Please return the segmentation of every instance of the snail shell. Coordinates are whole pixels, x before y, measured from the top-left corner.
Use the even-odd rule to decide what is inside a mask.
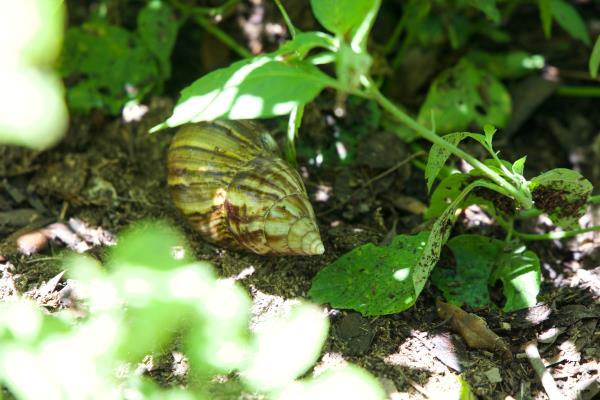
[[[222,121],[188,124],[179,129],[172,141],[168,153],[168,184],[174,204],[198,232],[208,241],[234,249],[251,251],[258,254],[295,255],[316,255],[324,252],[314,213],[301,178],[298,173],[277,155],[278,149],[274,140],[265,129],[258,124],[250,121]]]

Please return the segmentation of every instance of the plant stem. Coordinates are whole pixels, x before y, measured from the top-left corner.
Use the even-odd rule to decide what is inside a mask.
[[[600,203],[600,195],[594,195],[596,196],[591,196],[588,201],[589,204],[593,204]]]
[[[570,231],[560,232],[551,232],[543,234],[532,234],[513,231],[513,235],[523,240],[554,240],[559,239],[570,238],[578,235],[584,233],[596,231],[600,231],[600,224],[595,226]]]
[[[274,0],[274,1],[279,9],[279,10],[283,17],[289,32],[292,39],[295,38],[296,34],[296,29],[288,15],[280,0]]]
[[[565,85],[558,88],[556,93],[559,95],[581,97],[600,97],[600,86],[571,86]]]
[[[210,21],[203,17],[204,16],[196,15],[191,17],[201,26],[208,32],[214,36],[223,43],[235,52],[242,58],[249,58],[253,57],[253,54],[245,48],[238,44],[235,40],[222,30]]]
[[[531,208],[533,204],[531,199],[497,173],[468,153],[448,142],[434,132],[419,123],[397,107],[380,92],[370,79],[363,81],[367,89],[367,96],[375,100],[384,109],[391,114],[401,122],[417,132],[424,138],[429,141],[440,146],[466,161],[473,167],[481,171],[505,191],[512,196],[526,209]]]

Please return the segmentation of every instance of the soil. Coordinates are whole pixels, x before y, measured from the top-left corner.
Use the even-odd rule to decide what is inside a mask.
[[[54,149],[41,153],[14,147],[0,147],[0,252],[0,267],[5,275],[0,286],[0,297],[25,294],[50,310],[66,307],[58,294],[66,285],[60,278],[46,285],[62,271],[61,256],[68,251],[84,251],[100,259],[121,231],[136,221],[161,219],[183,229],[198,259],[211,261],[222,277],[234,277],[254,298],[254,322],[281,311],[293,299],[305,297],[317,272],[346,252],[367,242],[384,243],[395,233],[410,233],[423,228],[420,214],[428,199],[422,172],[406,163],[397,166],[411,154],[405,145],[384,131],[372,131],[360,137],[358,156],[352,164],[309,164],[310,157],[299,151],[299,165],[316,212],[327,253],[318,257],[265,257],[223,249],[207,243],[188,226],[171,203],[165,184],[165,154],[173,131],[148,135],[147,130],[170,115],[174,97],[155,97],[148,102],[149,110],[141,121],[129,123],[97,113],[90,116],[73,116],[67,137]],[[336,364],[351,362],[367,369],[381,380],[391,399],[418,399],[441,398],[460,385],[458,376],[465,380],[480,399],[548,399],[523,350],[526,343],[537,338],[538,348],[560,391],[568,398],[592,399],[600,390],[600,233],[588,233],[569,240],[532,242],[528,246],[539,255],[543,269],[542,289],[537,307],[506,315],[495,309],[468,310],[485,319],[490,328],[507,342],[514,356],[509,361],[490,351],[470,348],[436,313],[435,300],[440,294],[433,286],[427,286],[413,308],[401,314],[367,318],[346,310],[328,309],[332,328],[314,374]],[[600,150],[590,143],[600,143],[600,118],[597,100],[564,97],[554,94],[528,116],[499,150],[509,161],[528,154],[527,169],[532,174],[556,167],[578,168],[600,189]],[[364,117],[365,104],[359,102],[349,108],[346,118],[333,118],[334,93],[326,92],[307,111],[298,146],[302,149],[329,148],[335,130],[348,128]],[[148,364],[148,373],[164,386],[186,383],[184,356],[175,347]],[[464,212],[454,231],[496,235],[500,231],[477,209]],[[591,225],[600,225],[600,205],[590,206],[580,222]],[[551,229],[544,217],[525,223],[519,229],[531,232]]]

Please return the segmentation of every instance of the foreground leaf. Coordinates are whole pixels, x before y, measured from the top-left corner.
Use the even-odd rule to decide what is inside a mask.
[[[243,379],[256,389],[266,391],[271,391],[283,388],[309,369],[318,359],[328,332],[328,322],[327,318],[320,309],[313,305],[304,304],[294,306],[289,315],[282,318],[274,318],[259,325],[256,334],[256,349],[248,365],[242,373]]]
[[[307,399],[322,400],[336,399],[355,400],[380,400],[386,398],[385,392],[376,378],[364,370],[354,365],[347,365],[342,367],[327,371],[313,379],[292,384],[276,397],[277,400],[303,400]]]

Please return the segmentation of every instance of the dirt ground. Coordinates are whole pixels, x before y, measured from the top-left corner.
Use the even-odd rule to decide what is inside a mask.
[[[422,171],[406,163],[398,165],[410,155],[406,146],[384,131],[370,132],[358,146],[358,161],[352,165],[316,167],[300,154],[300,168],[315,208],[326,251],[323,256],[287,258],[259,256],[234,252],[208,244],[188,227],[170,201],[165,182],[165,155],[172,131],[149,135],[146,130],[169,115],[174,99],[157,97],[148,102],[149,111],[140,122],[128,123],[99,114],[73,117],[67,138],[57,148],[41,153],[10,147],[0,147],[0,267],[2,274],[0,297],[16,294],[28,295],[50,310],[65,307],[59,294],[67,284],[59,278],[45,285],[61,271],[61,255],[70,250],[85,251],[101,259],[107,246],[113,244],[119,232],[133,222],[148,219],[162,219],[183,229],[198,259],[212,261],[222,277],[235,277],[254,298],[254,321],[281,310],[291,300],[305,296],[317,271],[354,247],[370,242],[383,243],[393,234],[419,230],[427,197]],[[480,399],[548,399],[525,354],[522,346],[537,338],[539,352],[561,392],[570,399],[593,399],[600,391],[600,234],[596,231],[570,240],[529,243],[541,259],[543,279],[538,306],[508,315],[493,309],[469,310],[484,318],[492,330],[508,342],[514,357],[508,361],[491,352],[469,348],[435,313],[436,288],[428,285],[413,308],[400,314],[369,318],[343,310],[329,310],[331,323],[330,335],[314,372],[347,361],[362,366],[379,378],[393,400],[444,398],[450,389],[459,387],[459,374]],[[548,95],[548,99],[517,126],[499,135],[501,154],[511,161],[528,154],[527,166],[531,174],[557,166],[579,169],[594,185],[596,195],[600,186],[600,117],[597,100]],[[368,105],[358,103],[345,120],[332,123],[327,110],[333,102],[333,93],[326,93],[308,110],[299,145],[310,147],[328,140],[336,125],[352,126]],[[164,385],[185,382],[185,374],[178,372],[181,356],[175,351],[166,353],[148,372]],[[494,235],[499,232],[476,208],[465,211],[454,231]],[[581,221],[593,225],[600,224],[600,204],[590,208]],[[533,232],[549,228],[543,218],[521,228]],[[49,242],[35,234],[42,227],[52,229]],[[511,86],[513,96],[523,90],[524,82]],[[545,88],[532,81],[526,84]]]

